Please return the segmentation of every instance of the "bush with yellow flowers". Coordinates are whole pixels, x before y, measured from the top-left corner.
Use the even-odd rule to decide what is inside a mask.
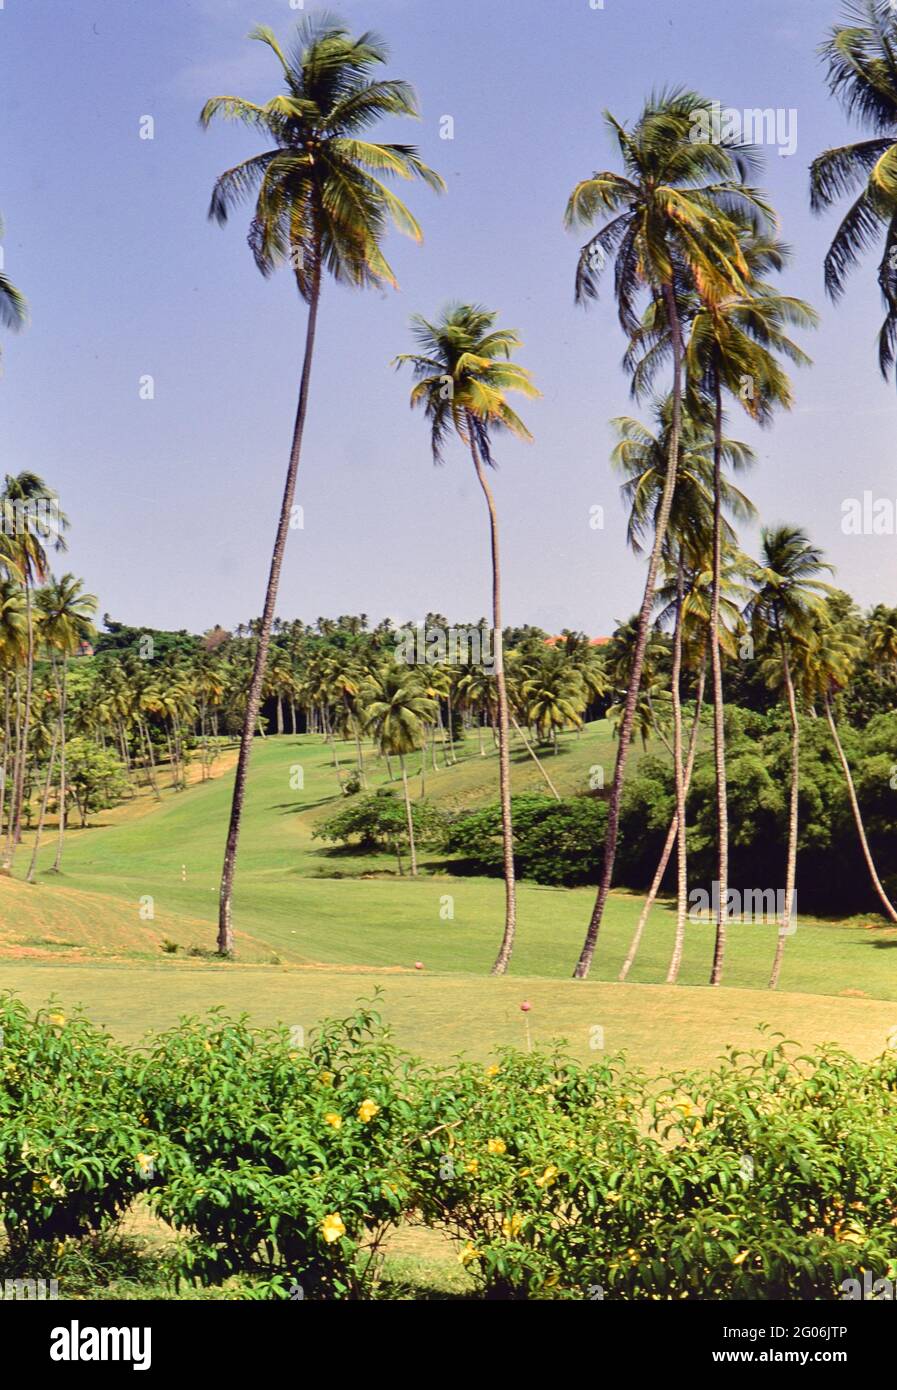
[[[174,1147],[175,1157],[167,1182],[152,1194],[158,1213],[184,1234],[178,1259],[181,1276],[208,1285],[239,1275],[252,1297],[339,1298],[370,1296],[379,1282],[381,1242],[407,1207],[407,1134],[413,1126],[415,1067],[392,1048],[376,1013],[363,1006],[349,1019],[327,1021],[300,1046],[287,1030],[252,1028],[245,1018],[234,1021],[218,1013],[185,1022],[157,1040],[139,1068],[138,1083],[145,1111]]]
[[[653,1085],[611,1060],[582,1069],[556,1052],[506,1053],[487,1070],[469,1063],[445,1072],[428,1090],[429,1123],[415,1142],[414,1200],[424,1220],[457,1237],[461,1262],[485,1296],[496,1298],[651,1299],[833,1299],[843,1297],[842,1282],[865,1272],[894,1278],[894,1236],[897,1217],[897,1061],[893,1053],[867,1065],[827,1047],[804,1059],[779,1041],[752,1054],[730,1054],[713,1073],[684,1073]]]
[[[0,995],[0,1215],[13,1259],[36,1242],[85,1236],[116,1219],[163,1165],[162,1146],[141,1117],[128,1052],[79,1014],[69,1017],[54,1003],[34,1013],[9,994]]]

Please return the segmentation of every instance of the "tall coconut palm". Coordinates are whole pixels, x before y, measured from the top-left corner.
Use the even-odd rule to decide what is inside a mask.
[[[786,267],[791,250],[766,230],[758,231],[749,221],[741,225],[739,233],[748,275],[745,288],[716,299],[690,295],[680,310],[688,325],[685,364],[689,408],[696,418],[706,411],[713,426],[713,576],[710,645],[714,723],[714,751],[718,832],[717,851],[718,907],[711,984],[721,983],[726,942],[729,838],[725,758],[725,734],[719,601],[723,536],[723,499],[722,472],[725,462],[738,470],[753,462],[753,454],[725,458],[723,442],[725,394],[738,401],[756,423],[769,425],[777,408],[789,409],[793,402],[790,382],[778,359],[782,356],[795,365],[809,365],[809,359],[785,332],[790,327],[813,328],[818,319],[811,307],[795,297],[782,295],[765,277]],[[633,389],[637,396],[649,389],[661,364],[671,355],[672,343],[663,300],[652,302],[624,360],[633,373]]]
[[[869,138],[825,151],[811,165],[811,206],[815,212],[824,212],[845,196],[854,198],[833,238],[823,266],[828,295],[836,302],[845,291],[847,276],[878,240],[882,245],[877,275],[886,314],[878,336],[878,359],[881,372],[886,378],[895,364],[897,341],[897,9],[887,0],[844,0],[842,21],[832,28],[821,50],[827,69],[828,86],[852,118],[856,118],[870,133]]]
[[[391,666],[368,680],[364,691],[366,724],[375,739],[382,754],[398,757],[401,768],[412,876],[417,876],[417,862],[413,820],[405,759],[407,754],[422,747],[427,723],[435,718],[435,703],[424,691],[417,671]]]
[[[29,471],[24,471],[16,476],[6,474],[0,500],[7,539],[11,540],[12,554],[23,581],[27,638],[24,704],[14,766],[11,812],[3,861],[3,871],[10,873],[20,836],[29,732],[30,728],[35,646],[34,615],[32,596],[35,584],[43,582],[48,570],[47,546],[59,551],[66,549],[64,534],[69,518],[59,509],[56,497],[41,477]]]
[[[630,340],[639,333],[641,296],[663,301],[672,345],[671,419],[668,468],[648,564],[631,675],[625,700],[613,782],[609,799],[604,857],[596,901],[574,976],[588,976],[613,875],[618,838],[620,805],[660,560],[676,484],[683,383],[683,341],[680,305],[684,296],[697,293],[711,303],[743,290],[749,273],[733,214],[760,223],[771,215],[763,200],[743,183],[752,165],[751,151],[693,139],[698,114],[711,118],[711,104],[694,93],[678,91],[650,99],[634,127],[629,130],[608,114],[605,118],[618,144],[625,172],[599,172],[577,185],[569,200],[566,217],[569,226],[591,226],[600,216],[605,222],[581,249],[576,278],[577,301],[597,297],[601,272],[610,254],[616,256],[615,287],[620,324]]]
[[[441,463],[447,438],[453,433],[469,451],[488,511],[491,543],[494,668],[498,712],[499,772],[506,907],[504,933],[492,974],[505,974],[513,947],[516,928],[516,900],[511,805],[509,711],[504,666],[498,521],[493,494],[486,476],[486,468],[496,466],[492,451],[492,435],[503,430],[528,441],[532,435],[508,403],[507,393],[514,390],[530,398],[540,395],[528,371],[510,359],[521,343],[516,331],[496,327],[497,314],[474,304],[452,304],[434,323],[416,315],[411,322],[419,351],[397,357],[396,365],[410,364],[416,383],[411,392],[411,406],[423,408],[431,428],[431,446],[434,462]]]
[[[0,579],[0,669],[3,673],[4,693],[3,756],[0,778],[0,828],[6,818],[7,825],[11,827],[13,794],[10,774],[10,754],[12,739],[11,695],[15,690],[16,719],[18,723],[18,705],[19,671],[25,662],[28,642],[24,595],[21,585],[11,578]],[[7,789],[9,789],[9,800],[7,808]]]
[[[715,441],[698,405],[697,410],[689,406],[682,413],[676,466],[677,484],[671,505],[662,553],[670,582],[665,604],[674,624],[671,679],[674,772],[676,793],[677,903],[675,945],[667,982],[676,982],[684,944],[687,904],[686,773],[680,690],[684,607],[687,594],[685,573],[700,575],[714,520],[714,490],[719,485],[720,505],[741,521],[754,515],[751,503],[735,486],[715,475],[714,458],[716,450],[733,469],[744,469],[753,459],[752,451],[743,443],[722,437]],[[638,553],[655,530],[669,466],[669,436],[672,418],[672,401],[668,398],[654,402],[655,430],[628,416],[612,422],[619,439],[611,457],[612,466],[626,478],[620,490],[629,507],[628,539]],[[724,522],[728,544],[734,543],[734,534],[728,522]]]
[[[61,872],[66,813],[66,735],[67,677],[69,657],[79,650],[82,643],[92,641],[95,636],[94,618],[98,605],[97,596],[83,592],[83,582],[68,572],[58,579],[52,578],[39,594],[38,601],[42,613],[41,634],[44,645],[54,656],[61,658],[62,670],[57,692],[59,715],[59,820],[57,846],[53,872]],[[31,875],[32,879],[40,837],[38,832],[33,853]]]
[[[223,224],[234,207],[253,195],[256,200],[249,241],[259,270],[266,276],[283,263],[291,265],[299,293],[308,308],[303,365],[288,467],[242,730],[219,896],[218,952],[225,956],[233,953],[232,892],[247,774],[260,700],[279,582],[293,503],[307,409],[320,295],[325,272],[349,287],[395,285],[395,278],[380,246],[390,224],[420,241],[421,231],[411,212],[383,181],[388,178],[419,179],[438,191],[445,185],[410,146],[370,143],[362,135],[383,116],[417,117],[414,91],[404,82],[375,76],[389,54],[381,41],[369,32],[355,38],[329,15],[301,21],[292,48],[286,53],[270,28],[256,28],[251,36],[271,48],[280,65],[286,89],[262,106],[234,96],[219,96],[207,102],[200,117],[204,127],[217,117],[235,119],[268,137],[270,147],[220,175],[213,192],[209,216]]]
[[[795,645],[806,645],[812,634],[814,618],[831,587],[819,578],[821,574],[831,570],[818,548],[812,545],[804,531],[797,527],[783,526],[762,529],[761,558],[752,575],[754,592],[746,608],[746,615],[751,622],[758,651],[770,653],[766,670],[769,683],[779,685],[785,692],[791,726],[791,763],[788,840],[783,912],[769,984],[771,990],[778,985],[786,938],[789,933],[795,884],[798,825],[799,758],[800,731],[795,686],[792,671],[792,655]]]

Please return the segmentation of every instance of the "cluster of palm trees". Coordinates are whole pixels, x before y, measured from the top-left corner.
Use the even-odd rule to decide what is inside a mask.
[[[681,695],[683,672],[697,670],[701,704],[709,665],[716,789],[718,903],[711,984],[722,981],[728,916],[728,830],[724,665],[735,658],[756,660],[787,705],[792,733],[791,818],[785,862],[786,905],[795,881],[801,703],[821,700],[837,740],[832,703],[850,674],[850,638],[829,646],[832,602],[821,554],[798,527],[764,530],[760,561],[745,561],[732,524],[753,514],[750,503],[728,476],[753,462],[750,448],[727,436],[725,412],[731,402],[761,426],[793,403],[788,368],[809,362],[791,333],[815,326],[815,311],[777,286],[790,258],[768,198],[754,185],[757,151],[732,139],[696,140],[696,116],[711,130],[713,104],[697,93],[678,89],[654,95],[631,125],[605,115],[620,167],[586,176],[573,190],[566,211],[567,227],[589,229],[575,268],[575,298],[583,304],[598,297],[603,271],[613,261],[613,287],[633,397],[651,402],[652,420],[620,419],[614,462],[623,474],[632,546],[648,554],[643,596],[624,655],[625,679],[614,711],[619,733],[599,887],[574,976],[588,975],[613,879],[626,768],[633,739],[656,724],[652,649],[657,623],[671,626],[670,716],[677,805],[666,854],[677,853],[676,977],[683,948],[687,874],[687,791],[696,751],[697,724],[685,731]],[[443,190],[443,181],[408,144],[370,142],[366,135],[381,118],[417,116],[416,98],[406,82],[381,76],[388,51],[372,33],[355,36],[331,17],[303,19],[289,49],[265,26],[251,35],[271,50],[281,70],[282,90],[262,105],[229,95],[209,100],[200,121],[237,120],[266,138],[266,148],[219,176],[209,214],[222,225],[244,200],[253,202],[248,244],[263,275],[287,264],[308,312],[298,402],[263,611],[253,628],[239,709],[240,745],[219,897],[218,952],[233,951],[232,892],[247,772],[262,701],[274,695],[280,731],[285,699],[305,704],[326,734],[372,731],[384,753],[404,759],[464,698],[462,684],[440,672],[366,671],[311,662],[294,688],[288,648],[275,629],[275,609],[308,408],[318,314],[325,277],[355,288],[396,284],[381,245],[390,225],[420,241],[419,223],[388,184],[396,178]],[[520,339],[484,306],[459,302],[432,319],[412,318],[416,349],[395,359],[414,374],[411,404],[425,411],[436,462],[453,439],[468,453],[487,507],[490,541],[495,669],[469,673],[466,698],[489,710],[498,748],[506,894],[505,930],[493,971],[506,970],[517,931],[509,759],[512,733],[539,739],[576,722],[607,676],[577,668],[572,651],[541,656],[529,671],[503,653],[499,529],[490,476],[496,434],[531,437],[507,396],[538,396],[530,374],[514,360]],[[881,230],[886,243],[878,274],[886,311],[878,349],[883,372],[893,366],[897,331],[897,16],[878,0],[846,0],[845,17],[825,46],[831,89],[871,131],[871,139],[820,155],[812,169],[812,206],[823,210],[848,191],[859,194],[835,235],[825,266],[827,289],[837,298],[847,272]],[[27,655],[10,804],[14,842],[31,712],[35,625],[30,612],[34,558],[14,572],[25,594]],[[25,314],[20,294],[0,278],[0,322],[16,328]],[[191,693],[167,710],[175,768],[182,766],[180,722]],[[787,906],[770,983],[777,982],[788,924]],[[219,697],[208,684],[201,695],[202,722]]]

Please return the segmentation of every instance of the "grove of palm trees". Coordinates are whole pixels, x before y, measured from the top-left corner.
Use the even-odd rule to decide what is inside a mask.
[[[897,596],[892,565],[897,314],[897,11],[883,0],[816,3],[751,94],[713,41],[733,18],[668,5],[523,7],[593,79],[582,88],[518,55],[525,132],[497,129],[464,68],[473,30],[352,0],[345,15],[263,3],[222,10],[163,0],[125,60],[149,77],[180,19],[201,46],[140,119],[142,171],[110,163],[103,223],[145,250],[101,282],[62,238],[49,268],[21,240],[42,194],[17,177],[1,196],[0,321],[8,427],[0,500],[0,1291],[4,1299],[300,1301],[569,1300],[647,1304],[660,1321],[681,1303],[779,1302],[834,1339],[837,1302],[894,1299],[897,1175]],[[88,62],[125,22],[109,0],[77,0],[62,26]],[[77,321],[76,382],[108,383],[108,414],[59,379],[52,409],[34,397],[39,373],[59,371],[63,320]],[[502,0],[483,22],[483,48],[526,45]],[[46,0],[29,17],[3,17],[18,45],[53,32]],[[741,1332],[733,1309],[697,1326],[701,1355]],[[765,1359],[789,1357],[791,1314],[775,1310]],[[670,33],[650,59],[630,46],[661,10]],[[580,102],[591,123],[564,149],[564,102]],[[72,1330],[50,1358],[78,1360]],[[151,204],[159,245],[139,241]]]

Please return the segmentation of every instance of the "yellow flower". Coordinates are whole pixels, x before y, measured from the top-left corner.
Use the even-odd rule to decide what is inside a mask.
[[[607,1192],[605,1195],[605,1202],[613,1204],[621,1200],[621,1194],[616,1192]]]
[[[324,1123],[331,1126],[336,1130],[340,1129],[342,1124],[342,1117],[337,1113],[333,1112],[329,1112],[324,1115]]]
[[[319,1079],[321,1083],[326,1086],[330,1086],[333,1084],[334,1076],[332,1072],[323,1072]]]
[[[138,1153],[135,1157],[135,1161],[141,1174],[145,1176],[152,1175],[155,1155],[147,1153]]]
[[[459,1260],[464,1267],[473,1260],[480,1258],[480,1252],[474,1246],[472,1242],[468,1241],[464,1248],[459,1255]]]
[[[475,1157],[465,1165],[465,1170],[473,1175],[478,1175],[478,1161]]]
[[[493,1064],[486,1068],[485,1073],[486,1077],[493,1077],[499,1074],[502,1068],[497,1064]]]
[[[555,1182],[559,1172],[558,1167],[552,1164],[546,1167],[541,1177],[536,1179],[536,1186],[540,1188],[546,1188],[550,1186]]]
[[[500,1138],[493,1138],[488,1141],[487,1148],[489,1153],[498,1155],[505,1154],[507,1147],[505,1141]]]
[[[380,1108],[377,1103],[370,1099],[366,1099],[358,1106],[358,1117],[365,1123],[370,1122],[378,1113]]]
[[[48,1020],[52,1025],[62,1027],[66,1021],[64,1014],[56,1012],[49,1015]]]
[[[692,1114],[693,1107],[690,1102],[683,1102],[677,1107],[682,1113],[684,1117],[688,1117]]]
[[[321,1224],[321,1228],[324,1239],[327,1243],[333,1243],[345,1235],[346,1229],[343,1221],[339,1213],[335,1213],[325,1217]]]
[[[733,1265],[740,1266],[744,1262],[748,1255],[749,1251],[744,1250],[733,1258]]]
[[[502,1223],[502,1232],[506,1239],[515,1239],[521,1228],[523,1223],[523,1217],[518,1213],[516,1213],[509,1218],[505,1218]]]

